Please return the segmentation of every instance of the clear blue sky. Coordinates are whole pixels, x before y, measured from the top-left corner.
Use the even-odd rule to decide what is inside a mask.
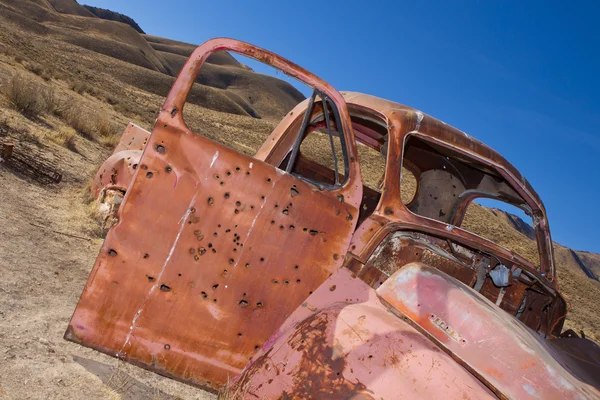
[[[410,105],[465,131],[499,151],[524,174],[541,196],[547,208],[553,239],[572,248],[600,252],[600,85],[600,3],[590,2],[527,1],[389,2],[365,1],[233,1],[79,0],[84,3],[121,12],[135,19],[147,33],[197,44],[212,37],[223,36],[244,40],[276,52],[317,74],[340,90],[360,91]]]

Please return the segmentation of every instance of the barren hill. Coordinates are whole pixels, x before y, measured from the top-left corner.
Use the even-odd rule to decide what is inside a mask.
[[[110,153],[122,130],[130,120],[150,130],[176,74],[196,45],[141,34],[126,23],[99,18],[73,0],[0,0],[0,143],[15,142],[15,157],[20,163],[0,164],[0,273],[0,398],[45,398],[70,399],[74,397],[93,399],[120,398],[131,387],[151,399],[212,398],[184,385],[118,362],[101,354],[64,341],[62,336],[102,242],[100,231],[91,214],[86,185],[100,164]],[[304,96],[286,82],[256,73],[228,53],[217,53],[211,57],[193,89],[185,112],[187,121],[199,133],[251,155],[284,114]],[[585,331],[590,338],[600,339],[600,282],[600,255],[571,249],[555,244],[555,255],[559,282],[572,307],[566,326]],[[476,206],[471,209],[464,223],[468,229],[483,233],[526,257],[535,257],[535,244],[530,227],[516,217],[497,210]],[[26,101],[17,107],[7,92],[15,86]],[[62,181],[58,184],[51,182],[52,173],[62,173]],[[366,178],[376,182],[381,177],[367,174]]]

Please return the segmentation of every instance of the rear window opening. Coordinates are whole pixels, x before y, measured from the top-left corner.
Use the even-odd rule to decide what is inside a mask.
[[[523,211],[529,208],[523,199],[498,171],[482,162],[439,144],[422,139],[416,136],[410,136],[406,142],[403,160],[403,172],[401,185],[403,200],[412,213],[469,231],[521,256],[535,267],[539,268],[540,263],[535,231],[531,218]],[[410,196],[414,192],[413,199],[406,202]],[[407,169],[411,174],[403,174]]]

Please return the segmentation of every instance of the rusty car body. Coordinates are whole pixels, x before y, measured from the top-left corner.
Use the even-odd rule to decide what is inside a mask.
[[[246,43],[229,39],[213,39],[199,46],[182,69],[161,110],[152,133],[130,124],[115,151],[97,173],[92,190],[97,198],[119,198],[116,215],[64,337],[161,374],[210,390],[226,389],[242,398],[362,399],[425,398],[598,399],[599,352],[596,344],[562,329],[567,307],[558,287],[549,228],[543,203],[525,178],[499,154],[472,137],[417,110],[393,102],[358,93],[341,93],[309,72],[275,54]],[[183,119],[185,99],[208,55],[221,50],[242,54],[275,67],[313,88],[313,96],[290,110],[254,156],[244,155],[191,131]],[[467,205],[478,197],[494,198],[519,207],[533,217],[539,257],[536,263],[460,227]],[[360,150],[366,147],[383,155],[386,166],[379,187],[368,187],[362,180]],[[322,165],[299,150],[304,140],[318,130],[331,145],[332,164]],[[419,186],[409,202],[401,200],[402,174],[412,173]]]

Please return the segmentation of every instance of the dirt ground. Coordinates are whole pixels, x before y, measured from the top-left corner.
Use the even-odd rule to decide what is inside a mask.
[[[78,154],[43,144],[31,145],[31,149],[41,145],[41,156],[48,155],[48,164],[59,165],[64,175],[61,184],[48,183],[0,162],[0,399],[212,399],[216,396],[146,371],[64,340],[63,335],[102,242],[93,228],[94,223],[83,200],[83,188],[108,150],[95,143],[79,139]],[[5,126],[1,138],[7,141],[11,136],[27,134]],[[20,141],[25,147],[29,143]]]

